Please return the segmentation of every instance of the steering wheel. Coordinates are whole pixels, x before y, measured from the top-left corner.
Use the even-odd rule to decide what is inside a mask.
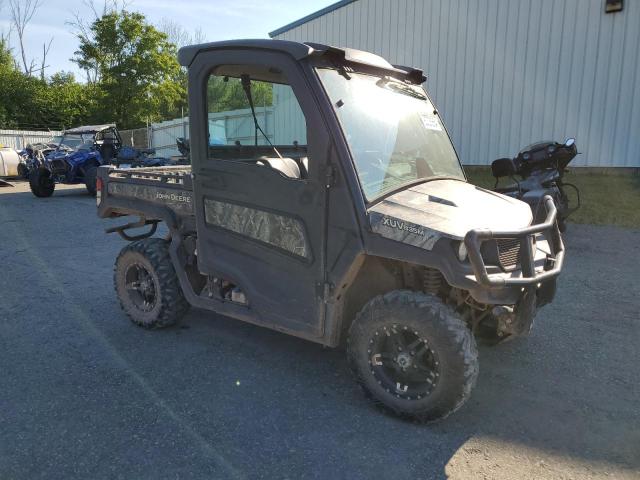
[[[377,151],[364,150],[360,150],[355,155],[359,162],[357,162],[358,172],[364,177],[368,176],[371,172],[371,170],[362,168],[363,166],[372,167],[381,172],[386,176],[389,176],[399,180],[403,180],[402,178],[389,172],[388,165],[385,165],[381,157],[381,152]]]

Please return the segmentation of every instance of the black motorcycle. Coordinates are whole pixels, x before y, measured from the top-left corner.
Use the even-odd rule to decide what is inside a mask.
[[[580,191],[574,184],[564,182],[563,178],[567,166],[578,154],[574,138],[570,138],[563,144],[551,141],[539,142],[524,148],[515,158],[501,158],[492,162],[492,173],[496,180],[494,187],[495,191],[524,201],[530,205],[534,216],[534,222],[543,222],[546,214],[542,200],[545,195],[551,195],[558,211],[557,218],[559,229],[565,232],[567,218],[580,207]],[[508,177],[516,183],[506,187],[498,187],[499,179],[503,177]],[[569,198],[566,192],[567,187],[575,192],[576,203],[573,207],[569,205]]]

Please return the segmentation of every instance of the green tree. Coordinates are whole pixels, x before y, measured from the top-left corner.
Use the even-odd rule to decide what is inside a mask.
[[[42,108],[44,103],[46,83],[38,78],[30,77],[15,69],[1,69],[0,74],[0,105],[2,105],[3,127],[8,128],[33,129],[44,128],[48,127],[48,119],[42,115]]]
[[[66,128],[88,123],[102,123],[98,111],[101,98],[101,93],[97,86],[92,84],[82,84],[77,82],[73,74],[68,72],[58,72],[48,80],[46,89],[42,92],[43,96],[41,107],[44,114],[51,122]]]
[[[12,70],[14,67],[14,59],[5,37],[0,35],[0,70]]]
[[[154,121],[176,116],[186,100],[186,93],[179,64],[176,58],[176,47],[167,40],[167,35],[148,23],[143,14],[121,10],[108,12],[93,22],[86,35],[81,32],[77,34],[80,44],[73,61],[88,73],[95,72],[93,80],[99,91],[99,102],[96,112],[103,121],[113,121],[121,128],[131,128],[143,125],[147,120]]]
[[[239,79],[230,77],[212,76],[209,80],[207,86],[208,108],[210,112],[219,112],[249,108],[248,99]],[[267,82],[251,80],[251,94],[255,107],[271,106],[273,101],[273,85]]]
[[[4,94],[6,89],[4,85],[7,80],[8,75],[13,69],[14,64],[12,55],[10,50],[8,47],[6,39],[4,36],[0,36],[0,126],[8,125],[8,114],[5,96]]]
[[[100,120],[95,113],[99,99],[99,93],[95,85],[87,85],[76,82],[72,74],[62,73],[55,74],[48,80],[43,80],[37,77],[29,76],[11,66],[7,67],[0,63],[0,127],[32,130],[49,129],[59,129]]]

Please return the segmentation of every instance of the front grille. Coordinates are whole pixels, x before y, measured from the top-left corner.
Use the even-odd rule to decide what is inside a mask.
[[[62,174],[66,173],[68,169],[68,165],[66,161],[62,159],[55,159],[50,162],[50,168],[53,173],[58,174]]]
[[[497,239],[499,261],[502,268],[507,269],[513,268],[519,263],[520,257],[521,239]]]

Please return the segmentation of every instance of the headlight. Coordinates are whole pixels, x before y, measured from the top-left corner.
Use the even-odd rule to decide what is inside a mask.
[[[457,253],[458,258],[460,262],[464,262],[467,259],[468,253],[466,246],[463,241],[460,241],[458,246]]]

